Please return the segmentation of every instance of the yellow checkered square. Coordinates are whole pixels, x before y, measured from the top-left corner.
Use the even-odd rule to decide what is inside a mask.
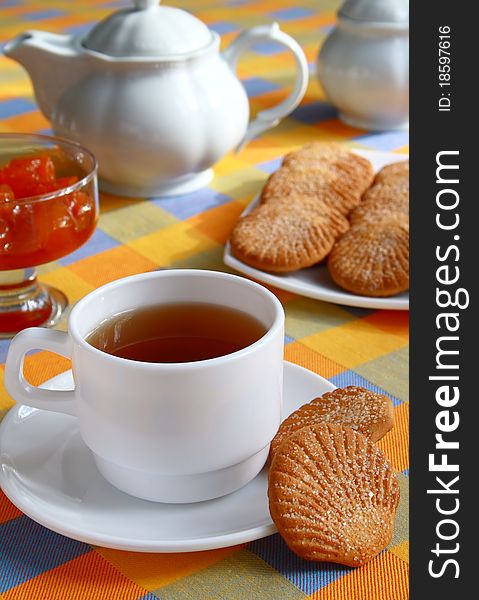
[[[386,335],[375,327],[362,320],[358,319],[344,324],[338,327],[334,327],[300,339],[303,344],[317,351],[338,363],[348,368],[353,368],[403,347],[407,343],[402,336],[392,334]]]
[[[123,243],[145,236],[158,230],[176,223],[177,219],[169,213],[151,202],[145,201],[139,201],[116,210],[107,212],[102,214],[100,219],[99,226],[103,232],[107,233],[111,237]]]
[[[285,328],[287,335],[297,340],[304,337],[309,337],[312,332],[319,332],[337,325],[341,325],[356,318],[344,308],[338,305],[328,303],[304,297],[295,296],[285,304],[286,319]]]
[[[174,262],[188,257],[193,254],[199,253],[216,245],[216,242],[196,229],[191,223],[185,222],[180,222],[145,236],[139,238],[128,243],[127,245],[161,267],[170,265]]]

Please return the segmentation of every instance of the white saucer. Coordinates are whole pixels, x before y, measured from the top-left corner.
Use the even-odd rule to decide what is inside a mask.
[[[372,309],[409,310],[409,291],[390,297],[370,297],[357,295],[342,289],[334,283],[324,262],[309,268],[287,273],[271,273],[259,270],[244,263],[232,255],[229,242],[226,242],[223,260],[226,265],[260,282],[275,286],[277,288],[315,299],[342,305]],[[409,159],[408,155],[393,153],[353,149],[359,154],[370,160],[376,173],[386,165]],[[247,214],[255,207],[259,200],[259,194],[245,209],[241,215]]]
[[[0,425],[0,484],[5,494],[20,510],[39,523],[59,533],[87,543],[119,549],[148,552],[183,552],[204,550],[240,544],[272,534],[276,529],[270,517],[267,496],[267,473],[265,469],[249,484],[236,492],[218,499],[192,504],[161,504],[136,499],[117,490],[104,480],[95,466],[91,453],[80,438],[76,418],[65,415],[39,410],[24,406],[14,406]],[[284,417],[313,398],[335,388],[330,382],[311,372],[294,364],[285,362],[284,379]],[[70,389],[74,386],[70,370],[45,383],[42,387]]]

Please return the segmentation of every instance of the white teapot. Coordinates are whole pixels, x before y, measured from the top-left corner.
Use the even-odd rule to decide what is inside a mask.
[[[230,150],[239,148],[247,141],[277,124],[297,106],[304,95],[308,80],[308,66],[303,51],[294,39],[282,32],[277,24],[254,27],[240,34],[222,55],[219,50],[220,38],[197,18],[183,10],[159,5],[158,0],[135,0],[135,7],[118,11],[99,23],[84,37],[29,31],[8,42],[3,53],[23,64],[32,79],[36,98],[42,113],[49,119],[56,134],[75,140],[92,150],[99,162],[100,184],[105,191],[127,196],[150,196],[184,194],[203,187],[212,177],[211,166]],[[247,95],[235,72],[239,56],[251,46],[264,41],[274,41],[287,47],[295,56],[296,78],[292,93],[276,107],[261,111],[249,124],[249,105]]]

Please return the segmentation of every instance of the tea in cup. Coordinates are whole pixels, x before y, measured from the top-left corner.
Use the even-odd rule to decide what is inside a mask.
[[[278,299],[264,287],[241,277],[219,272],[196,270],[166,270],[132,276],[112,282],[92,292],[77,303],[70,314],[67,332],[38,328],[25,329],[12,340],[6,362],[5,383],[8,391],[18,403],[77,416],[81,437],[91,451],[99,471],[115,487],[136,497],[159,502],[191,502],[211,499],[232,492],[246,484],[258,474],[266,462],[270,443],[281,422],[284,327],[284,311]],[[32,349],[45,349],[71,358],[75,387],[72,391],[47,390],[30,385],[23,376],[23,356]]]

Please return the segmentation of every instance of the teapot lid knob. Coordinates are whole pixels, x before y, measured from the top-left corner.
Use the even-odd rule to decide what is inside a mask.
[[[159,4],[161,0],[134,0],[135,5],[138,10],[143,10],[151,8],[158,5]]]

